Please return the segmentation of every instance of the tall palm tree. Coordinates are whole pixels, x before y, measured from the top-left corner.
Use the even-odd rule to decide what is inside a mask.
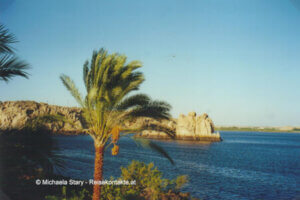
[[[12,77],[17,76],[21,76],[27,78],[29,74],[25,71],[29,68],[28,64],[23,61],[19,60],[14,54],[13,48],[10,45],[16,42],[15,36],[8,32],[8,31],[4,26],[0,24],[0,80],[2,80],[6,82],[10,80]]]
[[[126,64],[126,56],[118,54],[108,54],[106,50],[101,49],[98,51],[94,51],[90,62],[86,61],[83,67],[83,78],[86,90],[86,95],[84,99],[73,82],[67,75],[61,75],[60,77],[63,83],[83,109],[83,117],[88,128],[88,134],[94,139],[95,153],[94,176],[94,181],[101,181],[103,172],[103,161],[104,151],[108,145],[113,144],[112,155],[117,155],[119,148],[117,144],[119,137],[124,135],[126,131],[129,132],[138,131],[130,128],[124,128],[124,122],[142,117],[147,117],[157,119],[169,119],[170,116],[169,111],[171,106],[164,102],[151,100],[146,94],[138,94],[127,96],[133,91],[138,90],[144,79],[143,73],[135,71],[143,66],[139,61],[133,61]],[[93,200],[100,200],[101,192],[101,186],[98,184],[94,184],[93,193]],[[143,126],[138,128],[139,130],[150,129],[155,129],[160,127]],[[153,143],[148,146],[156,147]],[[164,152],[158,147],[157,150]],[[169,158],[167,154],[163,154]]]

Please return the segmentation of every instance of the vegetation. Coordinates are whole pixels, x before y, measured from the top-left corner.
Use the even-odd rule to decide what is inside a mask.
[[[91,197],[90,192],[86,189],[85,188],[77,192],[74,190],[69,191],[71,192],[67,192],[67,188],[68,187],[64,186],[62,188],[62,194],[58,196],[56,195],[49,195],[44,198],[47,200],[87,200],[91,199]]]
[[[83,117],[88,129],[88,134],[94,139],[95,153],[94,181],[102,180],[103,158],[105,147],[111,144],[115,145],[112,151],[113,156],[117,154],[119,149],[117,142],[120,135],[127,131],[134,131],[122,129],[122,124],[128,120],[132,120],[142,117],[148,117],[158,119],[168,119],[170,116],[169,111],[171,107],[167,103],[160,101],[154,101],[144,94],[137,94],[129,96],[130,93],[139,89],[139,87],[144,80],[143,73],[135,71],[143,66],[138,60],[127,63],[127,56],[116,54],[108,54],[106,50],[101,49],[98,51],[94,51],[90,62],[86,61],[83,67],[83,79],[86,90],[85,98],[83,98],[73,81],[67,75],[61,75],[62,82],[83,109]],[[101,195],[101,185],[94,185],[93,199],[98,200]],[[140,127],[140,129],[148,129],[152,127]]]
[[[43,115],[29,119],[25,125],[25,129],[28,129],[33,131],[37,131],[43,129],[47,129],[47,127],[46,125],[50,123],[53,125],[53,124],[66,123],[73,124],[73,122],[72,121],[65,118],[64,116],[56,114],[55,115],[45,114],[47,115]]]
[[[15,55],[15,53],[11,45],[12,44],[17,42],[14,35],[11,34],[4,26],[0,24],[0,80],[2,80],[6,82],[10,80],[12,77],[17,76],[21,76],[27,78],[28,78],[28,73],[25,71],[29,68],[28,64],[23,61],[19,60]]]
[[[57,152],[57,146],[53,140],[49,131],[40,123],[35,124],[30,121],[26,125],[24,129],[20,130],[13,130],[1,133],[0,134],[0,173],[0,185],[3,191],[15,199],[22,199],[22,191],[32,184],[28,183],[29,181],[35,178],[48,176],[53,174],[54,171],[58,172],[64,169],[64,163],[61,156]],[[38,118],[32,121],[40,121]],[[19,184],[17,188],[15,187],[16,183]],[[50,121],[44,120],[46,122]]]
[[[128,185],[103,185],[101,196],[101,199],[110,200],[157,200],[172,199],[185,200],[191,199],[188,193],[181,193],[180,190],[188,181],[186,176],[179,176],[175,179],[171,180],[162,178],[162,173],[158,169],[154,167],[153,163],[148,164],[148,165],[142,162],[134,161],[126,168],[121,168],[121,177],[117,179],[111,177],[111,181],[117,181],[126,180],[130,181],[134,180],[136,184]],[[58,195],[50,195],[45,198],[48,200],[61,200],[66,199],[71,200],[84,200],[92,198],[87,189],[84,189],[78,192],[72,191],[67,191],[65,187],[64,187],[61,195],[57,196]]]
[[[155,169],[153,163],[148,164],[148,165],[142,162],[134,161],[126,168],[121,168],[122,173],[120,178],[117,180],[122,180],[135,181],[135,184],[131,185],[125,185],[119,186],[111,185],[107,185],[103,187],[103,191],[102,198],[110,200],[119,199],[148,199],[155,200],[162,199],[162,196],[169,190],[179,191],[183,186],[183,185],[187,183],[187,176],[180,176],[173,180],[163,179],[162,174],[156,167]]]

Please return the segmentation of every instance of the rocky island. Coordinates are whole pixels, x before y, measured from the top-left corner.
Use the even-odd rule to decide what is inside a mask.
[[[39,103],[32,101],[8,101],[0,103],[0,130],[5,131],[15,129],[22,129],[29,120],[35,117],[46,115],[59,115],[68,119],[68,122],[62,121],[58,123],[49,123],[45,125],[54,133],[69,134],[78,134],[83,132],[83,127],[81,113],[81,109],[76,107],[67,107],[51,105],[44,103]],[[133,127],[137,128],[142,126],[153,127],[159,126],[164,128],[159,130],[155,129],[141,131],[137,136],[140,137],[155,139],[170,139],[170,137],[181,140],[206,141],[210,141],[214,142],[221,141],[220,133],[214,133],[215,129],[213,122],[206,113],[198,116],[195,112],[190,112],[187,116],[182,114],[176,119],[164,120],[158,121],[147,118],[143,118],[138,120],[125,123],[123,128]]]
[[[174,133],[174,139],[184,140],[203,141],[207,141],[216,142],[221,141],[220,133],[214,133],[215,127],[210,117],[205,113],[201,115],[197,116],[196,112],[190,112],[187,116],[183,114],[180,115],[178,119],[164,120],[160,122],[155,122],[161,124],[169,130]],[[138,134],[138,136],[147,138],[156,139],[167,139],[171,138],[164,132],[160,131],[145,130]],[[147,123],[156,123],[151,121],[150,121]]]

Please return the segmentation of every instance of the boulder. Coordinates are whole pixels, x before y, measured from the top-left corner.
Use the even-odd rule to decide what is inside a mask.
[[[178,120],[177,119],[176,133],[176,137],[195,137],[196,123],[196,114],[195,112],[191,112],[186,116],[180,113]]]
[[[196,127],[195,134],[198,136],[203,136],[212,135],[210,134],[214,133],[214,125],[212,121],[208,116],[206,113],[203,114],[197,117],[196,122]]]
[[[211,117],[210,119],[206,113],[205,113],[199,116],[197,116],[195,112],[191,112],[186,116],[182,114],[180,115],[177,121],[176,132],[176,137],[179,138],[187,140],[191,140],[210,141],[220,141],[221,139],[219,133],[214,133],[214,125],[211,119]]]

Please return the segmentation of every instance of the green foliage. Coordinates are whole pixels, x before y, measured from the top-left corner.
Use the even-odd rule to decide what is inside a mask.
[[[86,61],[83,67],[83,78],[86,90],[85,98],[83,98],[75,84],[69,77],[64,74],[60,76],[61,81],[82,108],[84,121],[87,126],[88,133],[94,140],[95,146],[103,148],[108,146],[113,142],[112,137],[112,130],[116,127],[122,127],[126,121],[143,117],[148,117],[156,119],[168,119],[170,116],[169,112],[171,107],[169,104],[161,101],[153,101],[146,95],[141,94],[129,96],[133,91],[138,90],[141,84],[144,80],[143,74],[136,70],[142,67],[142,64],[138,61],[126,62],[126,56],[114,53],[115,54],[109,54],[105,49],[101,49],[98,51],[94,51],[91,61]],[[103,164],[95,165],[95,169],[101,171],[103,167]],[[116,155],[117,152],[115,148],[112,155]],[[114,144],[114,147],[118,148],[118,146]],[[101,186],[93,186],[96,187],[101,188]],[[163,151],[161,147],[159,151]],[[94,198],[98,198],[98,196],[94,196]]]
[[[170,186],[171,185],[173,186],[170,188],[174,188],[176,190],[180,190],[187,182],[188,184],[188,176],[184,175],[180,175],[182,176],[179,176],[175,179],[170,182]]]
[[[86,95],[84,99],[73,81],[66,75],[61,75],[60,78],[64,85],[75,99],[83,108],[83,116],[88,126],[90,135],[100,143],[105,145],[111,135],[110,132],[114,127],[122,125],[126,120],[141,117],[149,117],[157,119],[165,119],[170,117],[169,111],[171,107],[167,103],[160,101],[154,101],[144,94],[138,94],[127,97],[131,92],[137,90],[142,82],[144,81],[143,73],[135,71],[143,66],[139,61],[133,61],[126,64],[126,56],[118,54],[109,54],[105,49],[101,49],[98,51],[94,51],[91,61],[86,61],[83,67],[83,78],[86,90]]]
[[[128,182],[135,181],[135,184],[124,185],[122,184],[118,185],[108,184],[102,186],[101,199],[110,200],[150,200],[171,199],[174,197],[179,200],[186,200],[191,199],[188,194],[184,193],[180,193],[180,189],[188,182],[187,176],[179,176],[173,180],[165,179],[163,178],[163,174],[155,167],[153,163],[146,164],[142,162],[137,161],[133,161],[130,165],[125,168],[123,166],[121,169],[121,175],[118,179],[110,178],[110,181],[130,181]],[[46,196],[46,200],[83,200],[91,198],[90,192],[86,189],[81,190],[77,191],[73,191],[69,189],[64,186],[62,189],[62,194],[54,196]]]
[[[0,25],[0,53],[13,53],[13,50],[11,46],[9,45],[16,42],[16,39],[14,35],[10,33],[9,32],[4,26],[5,25]]]
[[[53,174],[55,168],[58,172],[64,169],[64,162],[61,155],[57,153],[58,151],[58,147],[52,138],[49,130],[45,126],[46,123],[62,122],[69,122],[63,116],[57,115],[44,115],[42,116],[34,117],[26,122],[25,127],[21,130],[13,130],[0,133],[0,161],[2,169],[1,168],[0,180],[4,182],[8,179],[16,179],[25,175],[27,177]]]
[[[29,74],[25,71],[29,68],[28,64],[23,61],[19,60],[14,54],[13,47],[12,49],[11,44],[16,42],[14,35],[10,34],[6,28],[2,25],[0,25],[0,80],[2,80],[6,82],[10,80],[12,77],[17,76],[21,76],[27,78]]]
[[[43,115],[32,118],[27,121],[25,125],[25,129],[31,130],[33,131],[37,131],[42,129],[46,129],[45,125],[48,123],[53,123],[51,124],[60,123],[67,123],[72,124],[73,122],[65,118],[64,116],[56,114],[57,115],[52,115],[46,114],[48,115]]]
[[[144,79],[143,73],[136,71],[142,67],[141,62],[137,61],[127,62],[126,56],[114,53],[115,54],[109,54],[105,49],[101,49],[98,51],[94,51],[90,61],[86,61],[83,67],[83,78],[86,90],[86,94],[84,99],[73,81],[66,75],[61,75],[60,78],[63,84],[83,109],[83,117],[89,133],[98,145],[106,146],[112,136],[111,132],[114,127],[124,127],[124,122],[143,117],[147,117],[157,119],[167,119],[171,116],[169,112],[171,107],[168,103],[161,101],[153,100],[145,94],[137,94],[129,96],[132,91],[138,90]],[[154,128],[146,126],[136,129],[120,130],[123,132],[139,132],[143,130]],[[155,145],[148,145],[160,153],[164,150]],[[162,155],[166,156],[170,160],[171,160],[165,151]],[[164,129],[159,129],[163,131]]]
[[[90,200],[91,198],[91,196],[88,190],[84,189],[78,192],[76,192],[73,190],[69,192],[68,193],[67,188],[68,187],[64,186],[62,188],[62,194],[59,196],[50,195],[45,197],[45,200]]]
[[[176,183],[175,188],[175,189],[179,190],[180,189],[186,184],[188,183],[188,176],[186,175],[180,175],[182,176],[178,176],[175,181],[175,185]]]
[[[120,200],[133,199],[135,198],[130,198],[132,195],[131,196],[130,191],[127,190],[126,186],[120,185],[121,186],[109,185],[103,185],[101,190],[102,194],[101,195],[103,199],[112,200]],[[112,177],[109,179],[112,181],[116,180]],[[120,178],[119,180],[121,180]]]
[[[51,136],[49,132],[40,130],[34,131],[27,129],[25,130],[13,130],[9,132],[2,133],[0,136],[0,161],[1,165],[0,176],[0,185],[4,184],[8,185],[10,182],[18,180],[20,178],[27,178],[35,176],[46,176],[54,173],[55,168],[58,172],[64,169],[64,163],[62,159],[62,156],[57,153],[57,147]]]
[[[111,200],[116,199],[147,199],[156,200],[161,199],[161,195],[165,193],[169,190],[177,191],[181,189],[187,182],[187,176],[180,176],[173,180],[170,180],[162,178],[162,173],[155,167],[153,163],[146,164],[142,162],[137,161],[133,161],[127,168],[121,168],[121,177],[117,180],[122,180],[135,181],[135,184],[117,186],[115,185],[104,185],[102,188],[102,198]]]
[[[125,168],[123,166],[121,169],[121,177],[117,179],[112,178],[111,176],[110,181],[114,182],[121,181],[128,181],[129,183],[128,185],[120,184],[119,185],[109,184],[103,185],[101,191],[101,199],[110,200],[149,200],[170,199],[174,198],[180,200],[184,200],[193,199],[186,193],[180,193],[180,189],[188,182],[187,176],[179,176],[172,180],[162,178],[162,173],[155,167],[153,163],[146,164],[142,162],[137,161],[133,161],[130,165]],[[45,197],[48,200],[85,200],[91,198],[90,192],[85,188],[77,191],[69,189],[64,186],[62,188],[62,193],[59,195],[49,195]],[[133,180],[135,184],[130,184]]]
[[[125,180],[134,180],[136,181],[136,185],[132,185],[128,186],[129,191],[127,192],[130,194],[138,196],[140,192],[144,192],[151,193],[151,199],[159,199],[159,195],[162,191],[167,185],[167,180],[163,179],[162,178],[162,173],[156,168],[154,168],[154,164],[152,163],[151,163],[147,165],[146,164],[141,162],[134,161],[127,167],[129,168],[121,168],[122,174],[121,178]]]
[[[173,160],[169,155],[163,148],[152,141],[148,139],[141,138],[137,138],[133,137],[132,138],[137,144],[142,146],[143,148],[147,148],[153,150],[157,152],[166,158],[170,161],[170,163],[174,165],[175,164]]]

